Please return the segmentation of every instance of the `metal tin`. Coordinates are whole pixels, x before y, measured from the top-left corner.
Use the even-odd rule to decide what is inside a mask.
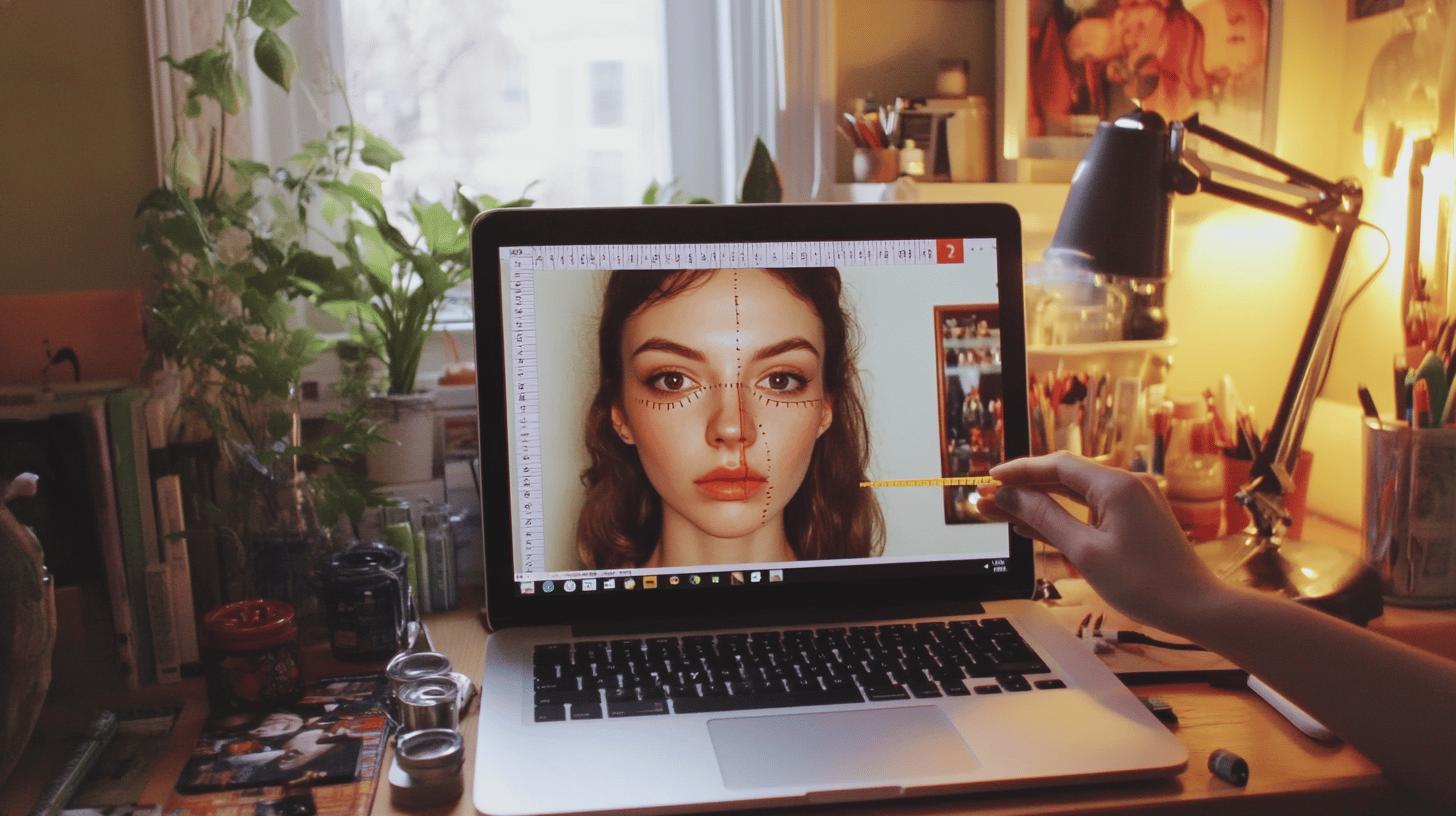
[[[405,652],[397,655],[387,664],[386,673],[392,695],[397,696],[402,687],[409,683],[426,678],[447,675],[452,671],[452,665],[448,657],[438,652]]]
[[[453,678],[448,676],[432,677],[408,683],[399,690],[397,697],[402,733],[428,729],[442,728],[456,730],[459,724],[460,696],[459,688]]]
[[[413,805],[419,806],[444,804],[456,800],[463,792],[462,767],[464,763],[464,744],[462,736],[458,732],[447,729],[427,729],[400,735],[396,743],[395,754],[396,765],[407,775],[409,799]],[[391,788],[395,788],[391,773]]]

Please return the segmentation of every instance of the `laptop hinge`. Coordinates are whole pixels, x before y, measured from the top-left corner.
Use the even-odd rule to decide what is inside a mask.
[[[605,621],[601,620],[572,624],[573,637],[657,632],[729,629],[757,627],[781,627],[814,624],[850,623],[860,621],[980,614],[986,610],[979,602],[965,600],[952,601],[920,602],[863,609],[826,609],[822,608],[725,613],[717,612],[710,616]]]

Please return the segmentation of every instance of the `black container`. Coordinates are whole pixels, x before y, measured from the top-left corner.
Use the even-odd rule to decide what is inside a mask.
[[[406,556],[397,549],[381,544],[359,544],[349,550],[331,555],[319,573],[319,594],[324,604],[330,632],[331,648],[334,658],[351,661],[384,661],[398,651],[405,620],[406,602]]]

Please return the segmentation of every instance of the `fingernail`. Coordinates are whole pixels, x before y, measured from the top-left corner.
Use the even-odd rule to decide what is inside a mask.
[[[1015,513],[1018,508],[1021,500],[1020,490],[1014,488],[1002,486],[995,492],[995,500],[998,506],[1005,510]]]

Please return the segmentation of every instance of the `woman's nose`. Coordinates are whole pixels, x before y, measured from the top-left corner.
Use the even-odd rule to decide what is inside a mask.
[[[745,386],[729,384],[712,388],[709,399],[712,413],[707,428],[707,442],[712,446],[751,444],[756,436],[756,428],[752,414],[750,397]]]

